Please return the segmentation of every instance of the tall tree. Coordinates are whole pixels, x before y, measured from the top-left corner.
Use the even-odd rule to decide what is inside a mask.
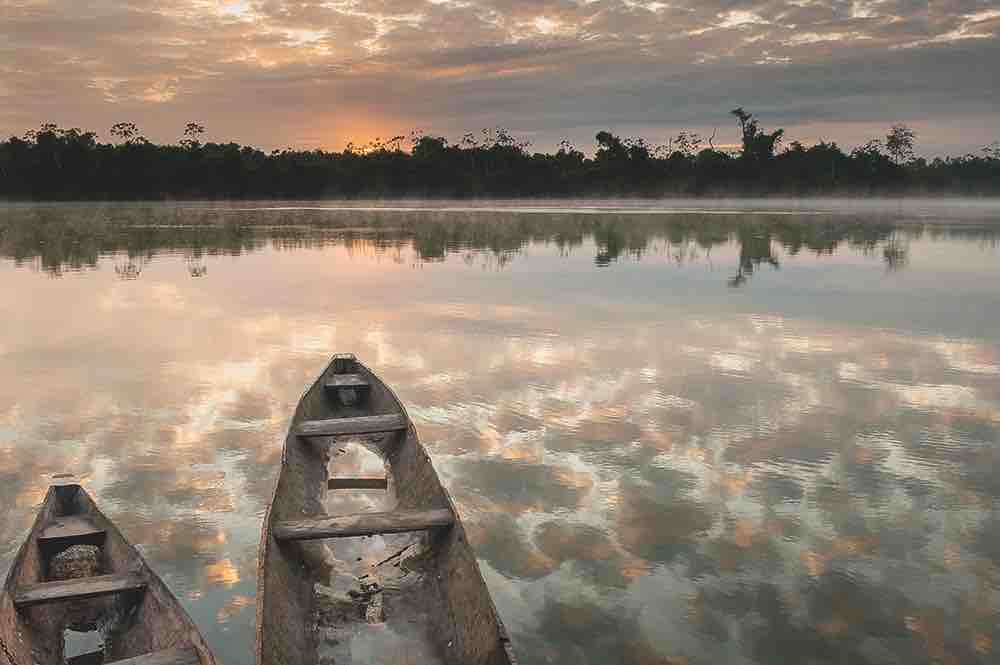
[[[778,129],[770,133],[765,132],[759,127],[759,123],[752,113],[746,112],[741,106],[729,112],[738,119],[742,137],[742,146],[741,161],[750,166],[759,167],[773,158],[776,147],[784,135],[784,129]]]
[[[896,124],[890,130],[885,139],[885,148],[893,162],[898,165],[904,164],[910,162],[914,157],[914,148],[916,135],[915,131],[904,124]]]
[[[188,122],[183,133],[183,137],[180,141],[180,145],[189,149],[194,149],[200,147],[200,142],[199,137],[205,133],[205,127],[198,123]]]
[[[110,128],[110,133],[122,143],[128,145],[132,145],[138,143],[145,143],[148,141],[140,133],[136,124],[129,122],[118,122]]]

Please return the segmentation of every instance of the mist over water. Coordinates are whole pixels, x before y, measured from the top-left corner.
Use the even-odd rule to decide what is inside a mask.
[[[404,400],[444,482],[454,497],[522,663],[872,663],[993,663],[1000,647],[1000,311],[1000,205],[981,201],[725,201],[462,202],[239,204],[8,205],[0,208],[0,460],[0,568],[5,570],[31,523],[51,473],[72,471],[178,596],[225,663],[251,663],[257,546],[260,523],[275,478],[284,430],[301,391],[335,351],[353,351],[378,372]]]

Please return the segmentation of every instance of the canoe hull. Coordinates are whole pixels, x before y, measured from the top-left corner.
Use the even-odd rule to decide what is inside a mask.
[[[421,563],[428,568],[424,588],[434,590],[425,596],[422,609],[430,623],[428,632],[442,641],[439,652],[443,662],[467,665],[507,665],[515,662],[508,638],[490,596],[452,500],[440,481],[402,404],[390,388],[360,362],[354,363],[353,372],[367,382],[369,393],[363,404],[342,404],[323,387],[342,369],[343,358],[337,356],[304,394],[293,416],[283,449],[282,464],[261,535],[258,577],[258,614],[257,655],[259,665],[314,665],[318,660],[314,584],[327,574],[323,542],[300,540],[276,540],[271,527],[278,522],[325,514],[323,502],[328,486],[329,439],[306,440],[296,432],[302,422],[399,414],[405,416],[405,429],[367,438],[367,444],[383,457],[398,511],[450,510],[455,519],[450,527],[429,529],[419,536],[420,548],[427,553]],[[339,542],[328,546],[336,552]]]
[[[16,555],[0,596],[0,635],[17,664],[60,665],[64,662],[64,628],[78,629],[98,618],[118,617],[114,627],[105,637],[105,661],[109,662],[176,648],[194,650],[201,665],[216,665],[215,658],[192,620],[163,582],[149,567],[141,555],[101,511],[81,486],[65,483],[50,487],[30,532]],[[18,607],[14,605],[20,591],[48,581],[48,563],[58,545],[41,539],[43,531],[64,516],[83,517],[102,532],[99,564],[105,574],[126,575],[142,582],[141,589],[76,600],[69,600]]]

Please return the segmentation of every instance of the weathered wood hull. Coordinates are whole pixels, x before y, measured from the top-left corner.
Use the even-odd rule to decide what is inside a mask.
[[[365,632],[365,624],[385,622],[384,640],[399,639],[392,622],[423,622],[434,660],[451,665],[508,665],[515,662],[508,636],[498,616],[450,496],[443,487],[399,399],[375,374],[351,356],[337,356],[304,394],[295,411],[286,439],[273,500],[268,508],[262,530],[259,556],[257,611],[257,660],[259,665],[317,665],[320,661],[320,624],[330,616],[338,638],[331,643],[354,639],[347,661],[359,665],[372,665],[381,659],[365,655],[359,641],[380,633]],[[358,589],[343,589],[344,577],[331,574],[331,560],[346,559],[351,538],[362,543],[402,531],[418,532],[401,552],[368,566]],[[331,478],[328,468],[342,441],[354,438],[383,459],[387,478]],[[327,492],[385,491],[388,486],[394,503],[391,512],[342,515],[326,510]],[[391,565],[394,582],[372,592],[368,583]],[[421,656],[406,653],[405,641],[394,662],[420,662]],[[317,602],[317,589],[328,589],[334,610]],[[404,597],[408,589],[420,602],[411,603]],[[398,616],[412,611],[413,617]]]
[[[19,549],[0,594],[0,639],[16,665],[61,665],[65,660],[64,630],[100,629],[104,642],[102,653],[85,654],[78,662],[105,663],[134,659],[137,665],[173,664],[213,665],[217,662],[192,620],[159,577],[80,486],[68,483],[50,487],[27,538]],[[58,557],[76,545],[87,545],[94,558],[87,563],[97,566],[96,575],[52,581]]]

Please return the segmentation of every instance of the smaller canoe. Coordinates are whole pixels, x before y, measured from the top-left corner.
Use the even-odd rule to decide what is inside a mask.
[[[191,618],[139,553],[99,509],[84,489],[66,476],[56,476],[57,483],[50,486],[30,532],[13,561],[0,596],[0,646],[4,653],[1,665],[97,665],[114,662],[123,665],[216,665],[215,659]]]

